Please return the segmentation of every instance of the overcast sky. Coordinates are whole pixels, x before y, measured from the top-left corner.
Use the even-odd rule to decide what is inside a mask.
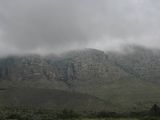
[[[0,0],[0,55],[4,55],[16,53],[18,54],[31,53],[39,53],[43,54],[48,53],[57,53],[66,51],[74,49],[91,48],[102,49],[100,50],[116,49],[120,46],[126,44],[133,44],[144,45],[149,47],[153,47],[160,48],[160,0]]]

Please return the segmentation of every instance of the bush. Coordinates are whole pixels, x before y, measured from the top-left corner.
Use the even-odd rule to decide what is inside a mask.
[[[81,116],[79,114],[72,110],[68,110],[64,109],[61,113],[57,113],[57,118],[68,119],[79,118]]]

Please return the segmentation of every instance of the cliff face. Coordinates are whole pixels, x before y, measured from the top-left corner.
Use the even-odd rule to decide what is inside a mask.
[[[122,111],[122,109],[125,111],[143,110],[148,109],[154,103],[159,103],[160,99],[160,87],[159,83],[160,77],[159,73],[160,71],[160,50],[151,50],[144,48],[137,47],[132,49],[132,51],[124,54],[109,52],[111,53],[105,53],[101,51],[93,49],[89,49],[77,51],[69,52],[57,57],[58,56],[48,56],[42,57],[37,55],[19,56],[12,56],[0,59],[0,88],[17,87],[26,87],[52,89],[56,89],[61,90],[78,92],[88,94],[97,97],[105,102],[109,110],[114,111],[118,110]]]
[[[108,57],[104,52],[92,49],[88,49],[86,50],[80,51],[67,53],[60,58],[52,58],[36,56],[32,55],[28,56],[24,56],[18,57],[14,56],[1,59],[0,60],[0,80],[3,81],[3,80],[7,81],[28,82],[48,82],[60,82],[69,87],[73,87],[77,85],[89,83],[94,83],[94,81],[96,86],[99,83],[104,83],[114,80],[118,80],[124,77],[128,76],[128,74],[124,72],[124,71],[120,69],[108,60]]]
[[[77,51],[70,52],[65,54],[60,57],[55,56],[43,57],[37,55],[19,56],[12,56],[0,59],[0,80],[3,81],[18,82],[29,83],[28,85],[33,83],[37,86],[36,84],[41,83],[51,86],[56,87],[60,86],[72,88],[86,85],[91,84],[95,86],[103,84],[107,84],[114,81],[121,80],[139,79],[144,80],[155,82],[159,82],[160,76],[159,71],[160,73],[160,52],[138,47],[135,47],[131,53],[124,54],[110,53],[106,54],[101,51],[93,49],[89,49]]]
[[[104,84],[115,81],[119,80],[134,79],[139,79],[151,81],[159,81],[160,77],[159,73],[160,71],[160,52],[150,50],[138,47],[133,49],[135,51],[127,54],[123,54],[111,53],[105,54],[104,52],[93,49],[89,49],[77,51],[70,52],[65,54],[60,57],[42,57],[37,55],[19,56],[12,56],[0,59],[0,81],[5,81],[30,82],[34,82],[38,83],[41,82],[45,83],[49,82],[54,86],[55,82],[62,84],[69,87],[80,86],[81,84],[88,85],[89,83],[93,83],[93,85]]]
[[[11,80],[9,81],[15,80],[19,81],[28,80],[45,80],[49,78],[53,79],[55,76],[51,69],[55,69],[54,68],[48,65],[47,62],[40,57],[38,56],[28,56],[24,57],[12,57],[4,58],[0,60],[0,76],[1,80]]]
[[[130,53],[124,54],[114,54],[110,55],[110,58],[112,62],[113,62],[122,69],[130,74],[131,74],[140,79],[148,81],[156,82],[160,83],[160,50],[156,50],[144,48],[136,46],[135,46],[131,49],[134,50]]]

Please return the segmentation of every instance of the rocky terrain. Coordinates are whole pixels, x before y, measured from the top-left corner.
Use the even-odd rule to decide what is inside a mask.
[[[153,50],[145,48],[138,46],[134,46],[130,48],[126,48],[128,52],[123,53],[111,52],[105,52],[93,49],[88,49],[76,51],[69,52],[58,56],[54,55],[46,56],[31,55],[21,56],[11,56],[5,57],[0,59],[0,85],[1,89],[20,88],[26,88],[47,89],[54,90],[54,89],[72,92],[87,94],[106,102],[106,109],[113,111],[131,111],[144,110],[150,108],[151,105],[160,103],[160,86],[159,82],[160,78],[160,50]]]

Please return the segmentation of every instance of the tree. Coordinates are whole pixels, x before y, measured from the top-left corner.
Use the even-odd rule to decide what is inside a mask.
[[[160,107],[156,104],[154,104],[150,110],[151,115],[158,116],[160,116]]]

